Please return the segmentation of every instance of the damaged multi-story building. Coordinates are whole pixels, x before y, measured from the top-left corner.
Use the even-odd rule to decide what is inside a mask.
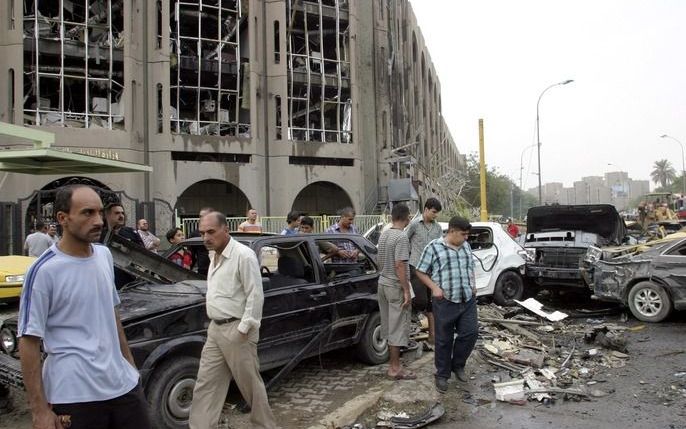
[[[205,204],[239,217],[251,206],[264,215],[283,215],[291,209],[330,214],[350,204],[360,213],[371,213],[406,191],[413,199],[444,192],[451,178],[465,165],[442,118],[440,84],[408,0],[4,0],[0,10],[0,121],[37,128],[55,133],[55,148],[151,165],[154,172],[113,175],[94,174],[84,180],[124,193],[134,201],[148,203],[155,213],[195,214]],[[49,189],[73,179],[62,176],[30,176],[12,173],[0,178],[3,203],[20,203],[24,220],[29,216],[34,190]],[[0,145],[11,147],[14,143],[0,140]]]

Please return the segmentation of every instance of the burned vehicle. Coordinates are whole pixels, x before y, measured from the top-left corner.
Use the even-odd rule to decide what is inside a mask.
[[[637,319],[648,322],[659,322],[667,318],[674,309],[679,310],[686,310],[686,238],[681,240],[669,241],[656,245],[643,252],[634,252],[613,258],[611,253],[595,247],[589,248],[584,261],[583,274],[592,290],[595,297],[601,300],[621,303],[629,308],[632,313]]]
[[[529,259],[526,264],[526,276],[531,287],[538,288],[567,286],[572,287],[586,287],[580,268],[585,255],[590,246],[602,247],[624,243],[627,236],[625,224],[613,205],[597,204],[595,205],[555,205],[532,207],[527,214],[527,229],[524,246],[529,254]]]
[[[376,297],[378,270],[375,260],[376,248],[361,236],[315,234],[287,236],[268,236],[232,233],[233,238],[251,247],[260,261],[265,299],[258,348],[261,370],[281,368],[280,372],[268,383],[268,387],[302,359],[341,348],[354,347],[359,358],[369,364],[384,363],[388,358],[387,344],[380,336],[380,319]],[[197,274],[115,235],[108,244],[112,252],[115,265],[137,278],[120,290],[120,315],[131,350],[140,372],[145,393],[150,404],[155,428],[182,428],[186,427],[200,355],[209,322],[205,309],[206,282]],[[321,256],[322,243],[341,243],[358,249],[360,257],[355,262],[333,262]],[[0,383],[22,386],[19,362],[8,354],[0,354]],[[16,318],[5,321],[2,328],[4,349],[12,355],[16,350]],[[181,244],[187,246],[200,245],[201,241],[192,239]]]

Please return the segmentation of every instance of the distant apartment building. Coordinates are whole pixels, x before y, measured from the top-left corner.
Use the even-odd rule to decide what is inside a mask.
[[[442,116],[441,85],[408,0],[6,0],[0,11],[0,121],[37,128],[54,133],[57,148],[151,165],[154,173],[109,175],[93,174],[85,178],[9,174],[5,179],[1,201],[17,202],[25,222],[42,213],[31,193],[79,180],[125,193],[131,200],[130,217],[158,215],[158,234],[172,213],[191,215],[207,204],[230,215],[243,215],[248,208],[256,208],[261,215],[282,215],[295,208],[312,214],[331,213],[350,205],[360,213],[376,211],[393,199],[419,199],[433,194],[450,198],[449,180],[465,165]],[[0,139],[0,148],[16,147],[18,143]]]
[[[543,204],[613,204],[619,210],[631,209],[632,202],[641,196],[649,193],[649,180],[634,180],[629,177],[627,172],[607,172],[602,176],[588,176],[574,182],[572,187],[564,187],[562,183],[554,182],[543,184]],[[537,195],[538,188],[528,190],[532,195]]]

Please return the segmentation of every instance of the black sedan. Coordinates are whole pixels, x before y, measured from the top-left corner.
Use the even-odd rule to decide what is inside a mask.
[[[258,350],[262,370],[283,367],[290,368],[302,359],[340,348],[354,347],[360,359],[370,364],[384,363],[388,358],[387,344],[380,337],[380,320],[376,297],[378,270],[375,262],[376,248],[362,236],[316,234],[285,236],[269,236],[237,234],[233,238],[251,247],[257,255],[261,266],[265,298]],[[205,309],[206,282],[195,272],[183,269],[162,256],[151,253],[139,246],[115,236],[109,244],[116,266],[137,278],[120,290],[122,322],[150,404],[155,424],[159,428],[187,428],[187,420],[200,355],[209,321]],[[6,354],[0,354],[0,383],[20,385],[21,378],[16,361]],[[352,246],[360,252],[355,261],[338,261],[322,252],[333,246]],[[4,333],[16,332],[16,319],[9,319],[3,324]],[[180,245],[190,247],[202,245],[199,239],[190,239]],[[9,341],[5,341],[5,350],[15,346]]]

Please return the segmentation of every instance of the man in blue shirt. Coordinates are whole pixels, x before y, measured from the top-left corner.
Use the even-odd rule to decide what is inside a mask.
[[[436,387],[439,392],[444,393],[448,390],[448,381],[453,371],[460,381],[466,382],[468,378],[464,369],[466,362],[474,347],[478,334],[475,274],[471,248],[467,240],[471,226],[466,219],[456,216],[450,219],[448,231],[445,237],[432,240],[423,251],[416,269],[417,276],[431,290],[433,301],[432,306],[435,322],[435,349]]]
[[[359,232],[354,224],[355,212],[352,207],[346,207],[340,210],[340,218],[338,222],[330,226],[326,231],[326,233],[333,234],[359,234]],[[354,244],[348,240],[342,240],[335,243],[341,250],[342,257],[334,257],[331,262],[345,262],[352,263],[357,262],[359,252]]]
[[[33,428],[60,428],[68,426],[57,416],[69,416],[70,428],[150,429],[147,403],[138,382],[139,376],[121,324],[117,307],[120,302],[115,288],[112,255],[107,247],[97,244],[103,227],[101,200],[95,191],[85,185],[72,185],[57,190],[54,208],[63,231],[62,239],[43,253],[28,270],[22,292],[19,314],[20,357],[24,382],[33,417]],[[47,356],[41,366],[41,342]]]
[[[280,235],[298,235],[298,228],[300,224],[300,220],[301,214],[297,211],[293,210],[288,213],[287,218],[287,227],[281,231]]]

